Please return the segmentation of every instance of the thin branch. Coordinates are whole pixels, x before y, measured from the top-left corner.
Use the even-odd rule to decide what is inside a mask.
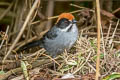
[[[95,80],[98,80],[100,75],[100,71],[99,73],[100,67],[99,69],[100,61],[100,34],[101,22],[100,9],[100,5],[99,0],[96,0],[96,7],[97,21],[97,55],[96,68],[96,75]]]
[[[1,21],[5,16],[5,14],[6,16],[12,7],[14,2],[12,2],[12,4],[1,14],[0,19]]]
[[[112,36],[109,42],[109,46],[110,48],[113,41],[113,37],[114,38],[117,28],[119,24],[120,20],[118,19],[117,23]]]
[[[75,4],[72,4],[71,2],[70,6],[74,6],[74,7],[82,9],[86,8],[87,7],[82,7]]]
[[[105,42],[105,48],[106,46],[108,41],[108,37],[109,38],[112,25],[110,21],[110,23],[109,28],[107,34]]]
[[[6,37],[8,33],[9,27],[9,25],[6,30],[6,32],[2,41],[0,45],[0,49],[1,49]]]

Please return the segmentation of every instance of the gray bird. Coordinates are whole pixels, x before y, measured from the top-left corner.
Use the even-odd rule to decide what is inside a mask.
[[[77,39],[78,37],[78,29],[76,23],[76,21],[73,15],[69,13],[62,13],[59,17],[56,24],[43,36],[44,37],[39,40],[35,41],[34,41],[25,45],[22,47],[21,46],[21,50],[25,50],[36,46],[40,46],[41,48],[45,48],[46,51],[50,56],[55,57],[63,52],[64,52],[65,49],[68,51],[73,45]]]

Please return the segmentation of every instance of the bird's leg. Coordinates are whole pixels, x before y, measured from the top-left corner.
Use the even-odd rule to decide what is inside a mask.
[[[54,60],[53,62],[53,67],[56,72],[56,64]],[[57,56],[53,55],[53,59],[55,59],[55,57]]]
[[[53,66],[55,71],[56,71],[56,64],[57,63],[53,62]]]

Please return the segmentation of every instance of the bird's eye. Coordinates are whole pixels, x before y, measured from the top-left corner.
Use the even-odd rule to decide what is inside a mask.
[[[68,21],[63,21],[66,23],[68,23]]]

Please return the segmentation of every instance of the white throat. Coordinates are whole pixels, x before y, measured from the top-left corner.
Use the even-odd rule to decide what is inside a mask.
[[[70,24],[69,26],[63,29],[59,29],[63,32],[67,32],[70,27],[72,26],[72,28],[71,32],[76,32],[77,27],[76,24]]]

